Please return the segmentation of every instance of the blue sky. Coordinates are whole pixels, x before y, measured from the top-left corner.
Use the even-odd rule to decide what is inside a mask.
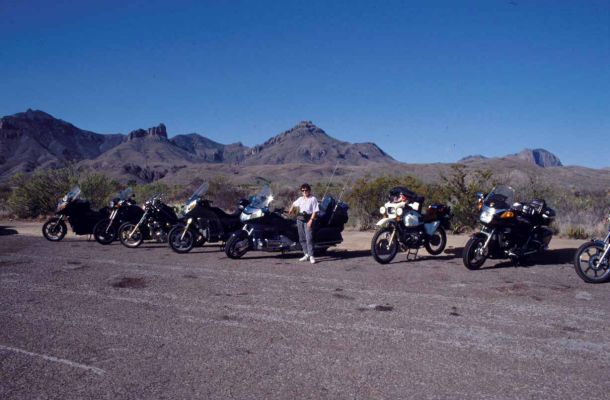
[[[438,1],[180,1],[166,2],[144,1],[30,1],[2,0],[0,8],[0,116],[31,109],[41,109],[82,128],[104,133],[126,132],[164,122],[170,134],[197,132],[223,143],[239,141],[252,146],[304,120],[311,120],[337,139],[355,142],[373,141],[398,160],[408,162],[452,162],[471,154],[495,156],[516,152],[526,147],[549,149],[565,163],[596,167],[610,166],[610,1],[534,1],[530,0]]]

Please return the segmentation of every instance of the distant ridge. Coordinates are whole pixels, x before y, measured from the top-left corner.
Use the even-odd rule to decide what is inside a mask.
[[[552,153],[544,149],[539,148],[537,149],[525,149],[518,153],[505,156],[500,158],[515,159],[522,160],[530,164],[545,168],[548,167],[561,167],[563,165],[558,157]],[[488,160],[491,158],[480,155],[473,155],[462,158],[457,163],[467,163],[475,161]]]

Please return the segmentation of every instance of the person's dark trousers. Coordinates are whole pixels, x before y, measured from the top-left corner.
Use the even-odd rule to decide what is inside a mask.
[[[297,220],[297,225],[300,243],[304,253],[311,257],[314,255],[313,250],[313,243],[312,232],[307,226],[307,222],[299,220]]]

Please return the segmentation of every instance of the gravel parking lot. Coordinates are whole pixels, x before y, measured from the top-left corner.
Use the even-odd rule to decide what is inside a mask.
[[[367,250],[371,233],[346,232],[346,243],[313,264],[298,262],[299,254],[249,253],[243,260],[229,260],[217,246],[206,246],[184,255],[175,254],[166,245],[146,243],[137,249],[126,249],[118,243],[106,246],[71,235],[59,244],[46,241],[37,231],[40,225],[5,222],[0,225],[0,399],[166,399],[256,399],[484,398],[503,399],[530,398],[608,398],[610,362],[610,285],[589,285],[581,281],[573,271],[572,256],[580,241],[554,241],[554,248],[528,266],[515,268],[509,262],[490,262],[480,271],[469,271],[462,265],[460,247],[465,238],[455,236],[445,254],[406,262],[404,254],[385,267],[375,263]]]

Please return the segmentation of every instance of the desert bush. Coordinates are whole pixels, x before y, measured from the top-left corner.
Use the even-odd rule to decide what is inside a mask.
[[[66,168],[47,170],[39,170],[29,176],[20,173],[14,176],[9,183],[13,190],[7,200],[7,204],[12,213],[21,218],[35,217],[54,212],[58,201],[62,197],[74,186],[78,183],[78,175],[73,167],[66,167]]]
[[[441,189],[452,208],[453,215],[452,224],[454,232],[461,232],[475,227],[478,221],[479,211],[476,207],[476,192],[488,193],[495,184],[492,171],[486,170],[480,170],[468,171],[464,165],[458,164],[453,164],[450,175],[441,175]]]
[[[155,195],[162,195],[163,202],[169,202],[174,199],[175,193],[176,188],[167,184],[163,182],[156,181],[151,183],[139,185],[135,185],[131,186],[134,191],[136,201],[140,204],[142,204],[151,197]]]
[[[111,180],[104,175],[100,174],[87,174],[79,179],[80,186],[83,198],[89,200],[92,208],[101,208],[106,206],[112,195],[118,191],[120,186],[119,186],[118,182]]]
[[[367,176],[359,179],[354,182],[353,186],[346,196],[345,200],[350,207],[350,220],[357,225],[358,229],[365,230],[373,228],[375,224],[381,217],[378,211],[380,206],[386,203],[389,190],[393,187],[398,186],[405,186],[417,193],[426,197],[439,194],[431,190],[431,187],[424,184],[415,178],[410,176],[383,176],[372,178]]]
[[[232,211],[236,210],[238,202],[240,199],[248,197],[248,192],[246,189],[235,184],[228,178],[224,176],[217,176],[212,178],[209,182],[208,196],[213,201],[213,205],[227,211]]]
[[[589,236],[586,230],[583,226],[579,226],[569,225],[563,234],[569,238],[572,239],[587,239]]]

